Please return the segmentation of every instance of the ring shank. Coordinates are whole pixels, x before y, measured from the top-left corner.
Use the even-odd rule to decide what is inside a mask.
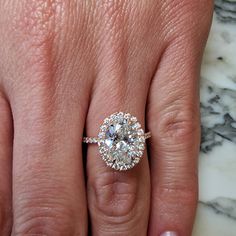
[[[82,143],[83,141],[83,143],[92,144],[97,144],[99,142],[99,138],[97,137],[83,137]],[[151,137],[151,132],[148,132],[144,134],[144,138],[147,139]]]

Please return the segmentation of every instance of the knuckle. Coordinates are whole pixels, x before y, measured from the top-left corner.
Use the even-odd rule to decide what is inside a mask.
[[[21,4],[19,12],[14,13],[16,19],[13,24],[13,34],[17,40],[15,44],[19,46],[16,49],[16,54],[20,63],[20,65],[24,67],[24,76],[20,77],[24,81],[24,85],[27,85],[36,87],[41,84],[50,87],[53,81],[55,64],[56,48],[61,29],[63,26],[67,14],[62,14],[65,9],[65,0],[42,0],[36,1],[26,0],[19,4]],[[11,82],[15,83],[18,79]]]
[[[164,114],[162,114],[160,120],[158,124],[158,130],[161,138],[172,143],[182,143],[187,141],[194,136],[195,138],[196,134],[198,134],[200,129],[199,124],[199,118],[196,112],[194,114],[194,111],[190,108],[174,107],[176,108],[170,108],[170,110],[168,111],[164,111]]]
[[[40,37],[44,38],[46,35],[48,36],[56,31],[56,26],[60,24],[61,20],[61,13],[63,10],[65,5],[65,1],[55,0],[37,0],[32,1],[30,0],[26,0],[21,2],[21,8],[22,10],[16,13],[17,17],[17,21],[15,21],[15,28],[23,33],[25,37],[29,36],[35,38],[35,43],[40,45]]]
[[[174,184],[164,184],[158,187],[158,198],[161,202],[165,202],[165,204],[170,205],[176,205],[193,206],[191,207],[196,206],[198,199],[198,190],[196,182],[195,182],[191,184],[189,183],[185,185],[181,184],[177,185],[178,184],[172,185]]]
[[[190,19],[194,19],[195,16],[203,16],[205,13],[205,11],[212,11],[213,7],[213,1],[211,0],[202,0],[196,1],[192,0],[188,1],[177,0],[175,1],[169,2],[169,7],[170,5],[174,8],[171,11],[172,14],[173,12],[175,17],[176,16],[178,15],[187,20],[187,16],[190,17],[192,18]],[[181,14],[178,13],[182,12],[181,13]]]
[[[197,10],[199,12],[204,9],[202,8],[207,6],[209,7],[213,5],[213,1],[211,0],[205,0],[193,1],[195,0],[185,1],[178,0],[171,4],[175,4],[179,11],[180,10],[182,6],[186,12],[193,12]]]
[[[76,235],[74,224],[74,216],[73,211],[65,207],[52,204],[48,200],[48,204],[46,203],[40,206],[33,204],[28,203],[28,206],[22,209],[18,214],[16,212],[14,219],[14,224],[13,229],[14,235],[72,235]]]
[[[100,174],[98,178],[93,178],[93,180],[89,179],[89,185],[90,189],[95,197],[95,201],[90,202],[91,206],[101,217],[106,218],[106,220],[111,219],[113,223],[117,220],[117,223],[127,222],[128,219],[131,219],[131,215],[133,214],[136,205],[137,187],[136,181],[131,180],[129,182],[120,176],[113,172],[105,172],[107,173]]]
[[[69,26],[71,17],[74,10],[69,2],[72,1],[60,0],[26,0],[18,2],[18,10],[10,10],[14,21],[7,23],[10,25],[9,36],[12,39],[7,45],[15,50],[14,54],[10,50],[10,56],[15,58],[11,60],[17,60],[15,69],[18,69],[20,75],[9,80],[11,86],[16,85],[18,87],[17,81],[22,80],[26,84],[39,83],[41,82],[50,86],[50,82],[54,81],[56,71],[58,71],[64,57],[60,53],[60,48],[66,49],[66,53],[68,52],[68,48],[65,43],[65,37],[70,30],[72,26]]]
[[[157,194],[158,198],[167,203],[174,204],[179,202],[187,205],[195,205],[198,197],[198,175],[196,169],[191,167],[191,164],[185,164],[181,161],[175,160],[176,161],[170,160],[173,158],[167,158],[165,167],[162,171],[162,177],[158,184],[157,189]],[[195,161],[189,161],[192,163]]]
[[[211,22],[213,11],[213,0],[207,0],[193,1],[195,0],[188,1],[176,0],[178,1],[173,1],[166,4],[166,10],[170,14],[167,14],[168,19],[167,20],[171,22],[175,22],[175,29],[171,31],[169,35],[173,36],[174,38],[178,38],[182,40],[184,37],[187,41],[191,38],[192,43],[199,45],[199,41],[205,41],[208,34]],[[169,24],[171,25],[166,27],[170,27],[174,24]],[[175,21],[172,21],[174,17]]]
[[[127,11],[129,7],[129,1],[123,0],[114,0],[112,1],[108,0],[104,0],[102,1],[101,2],[101,8],[103,9],[106,16],[109,21],[114,20],[119,20],[119,17],[125,14]]]

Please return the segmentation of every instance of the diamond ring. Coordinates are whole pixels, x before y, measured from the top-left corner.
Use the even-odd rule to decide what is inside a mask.
[[[128,113],[118,112],[113,114],[106,118],[101,126],[99,132],[98,137],[84,137],[83,140],[84,143],[93,144],[93,143],[98,144],[100,154],[102,158],[108,166],[116,170],[127,170],[133,168],[137,164],[138,164],[143,155],[145,148],[145,140],[151,137],[151,133],[149,132],[145,133],[137,119],[137,118]]]

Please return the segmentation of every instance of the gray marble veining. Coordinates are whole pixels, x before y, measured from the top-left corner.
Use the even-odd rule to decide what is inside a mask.
[[[229,102],[234,103],[236,100],[236,91],[226,88],[219,88],[211,82],[205,81],[202,85],[201,90],[202,96],[204,99],[202,98],[200,106],[201,106],[202,133],[201,151],[206,152],[211,151],[215,146],[222,145],[224,139],[236,143],[236,121],[234,117],[228,104]]]
[[[215,0],[215,10],[218,19],[224,22],[236,22],[236,2],[232,0]]]
[[[201,71],[201,94],[200,99],[202,135],[201,140],[201,150],[199,160],[199,200],[198,211],[193,234],[195,236],[236,236],[236,0],[215,0],[215,11],[211,30],[204,56]]]

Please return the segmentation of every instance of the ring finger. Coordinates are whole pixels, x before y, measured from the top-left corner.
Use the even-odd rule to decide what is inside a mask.
[[[146,152],[139,164],[130,170],[122,171],[121,172],[108,167],[101,158],[96,145],[93,144],[88,146],[87,161],[88,183],[88,199],[91,218],[93,235],[146,235],[148,221],[150,192],[148,160],[147,162]],[[148,89],[148,86],[142,83],[135,87],[132,84],[128,85],[124,82],[123,83],[118,79],[112,79],[106,84],[100,83],[94,92],[87,118],[87,126],[86,130],[88,136],[97,136],[99,126],[105,117],[117,111],[121,111],[128,112],[137,117],[144,128],[146,98]],[[130,91],[131,86],[135,95],[139,90],[139,96],[135,97],[126,91]],[[121,154],[121,158],[124,158],[124,154]]]

